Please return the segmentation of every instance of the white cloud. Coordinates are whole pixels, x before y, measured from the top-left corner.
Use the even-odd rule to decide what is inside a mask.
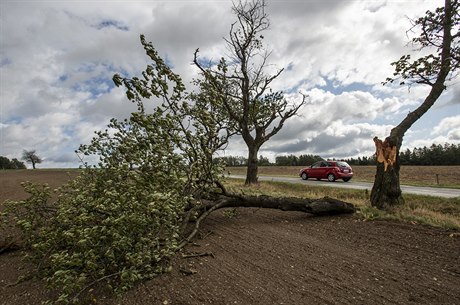
[[[447,135],[447,138],[449,140],[445,142],[456,143],[460,143],[460,128],[457,128],[457,129],[449,131]]]
[[[433,130],[432,135],[439,135],[448,133],[447,134],[447,138],[453,140],[460,140],[460,114],[455,116],[449,117],[442,119],[440,123]]]
[[[120,2],[38,1],[4,1],[0,3],[2,47],[0,51],[0,156],[19,157],[23,149],[35,149],[46,161],[42,167],[79,166],[72,152],[82,143],[89,143],[94,131],[104,128],[111,117],[123,118],[135,109],[135,105],[126,100],[123,89],[113,87],[111,79],[114,73],[119,72],[132,76],[139,75],[149,61],[138,39],[143,32],[187,84],[199,72],[191,64],[194,50],[199,47],[201,58],[216,59],[228,53],[222,38],[226,36],[235,17],[231,14],[231,1],[140,1]],[[274,89],[289,92],[287,98],[300,100],[299,89],[309,94],[311,103],[301,110],[298,116],[288,121],[282,131],[262,147],[262,154],[272,157],[284,153],[315,153],[323,155],[350,155],[373,153],[373,135],[386,136],[393,125],[422,101],[428,89],[413,87],[410,91],[403,87],[380,85],[393,72],[390,63],[408,51],[406,31],[411,25],[405,16],[416,17],[438,4],[429,0],[399,1],[338,1],[267,1],[272,28],[264,35],[267,46],[272,50],[270,71],[287,68],[274,84]],[[459,140],[458,115],[450,118],[434,118],[430,121],[434,139]],[[458,111],[459,86],[454,82],[453,87],[427,115],[440,109]],[[245,146],[240,138],[234,138],[226,153],[245,155]],[[414,135],[408,138],[414,143],[418,140]]]

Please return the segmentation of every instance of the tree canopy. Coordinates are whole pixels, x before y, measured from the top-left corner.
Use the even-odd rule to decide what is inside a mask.
[[[11,161],[9,158],[2,156],[0,156],[0,169],[26,169],[26,167],[24,163],[15,158],[14,157]]]
[[[41,157],[40,157],[36,154],[36,150],[24,150],[22,156],[22,160],[26,161],[27,163],[31,163],[34,169],[36,168],[36,164],[40,164],[43,161]]]
[[[115,74],[114,83],[125,87],[128,99],[137,104],[138,110],[122,121],[112,119],[106,131],[97,132],[90,144],[80,146],[77,152],[84,161],[85,156],[96,155],[101,159],[97,165],[86,165],[81,175],[58,190],[59,196],[53,202],[50,187],[24,183],[25,191],[32,195],[26,200],[6,203],[8,213],[14,217],[23,233],[30,259],[37,264],[39,274],[46,279],[50,286],[59,292],[57,302],[70,303],[75,302],[95,284],[104,284],[117,292],[122,292],[138,281],[148,279],[168,270],[170,257],[185,244],[188,236],[185,231],[189,218],[198,215],[199,207],[208,206],[202,200],[209,198],[219,184],[217,177],[221,165],[212,162],[212,156],[227,140],[225,133],[220,137],[220,125],[199,102],[193,104],[184,99],[185,89],[180,77],[173,72],[158,55],[157,51],[141,35],[141,43],[152,61],[143,72],[143,78],[122,79]],[[146,113],[144,105],[145,97],[160,99],[164,102],[150,113]]]
[[[248,148],[248,166],[246,184],[257,183],[258,153],[261,146],[280,131],[287,120],[296,114],[300,107],[306,103],[306,96],[302,96],[299,102],[295,103],[288,101],[281,91],[274,92],[271,88],[271,83],[282,74],[283,68],[270,76],[266,71],[269,57],[271,52],[263,45],[263,32],[269,29],[270,24],[266,8],[265,0],[253,0],[234,3],[233,11],[237,19],[232,25],[225,41],[230,54],[229,58],[222,57],[217,65],[205,65],[199,58],[199,49],[195,51],[194,63],[201,70],[203,78],[198,80],[202,92],[207,92],[209,97],[217,102],[215,111],[223,114],[227,119],[236,133],[241,135]]]

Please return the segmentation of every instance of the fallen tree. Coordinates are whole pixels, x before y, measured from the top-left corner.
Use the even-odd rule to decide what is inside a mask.
[[[227,193],[224,188],[209,189],[206,193],[195,190],[188,195],[166,186],[165,182],[174,187],[182,187],[184,177],[168,182],[160,173],[152,171],[133,171],[126,168],[108,168],[104,166],[96,169],[86,168],[81,175],[58,190],[59,195],[57,201],[51,201],[50,187],[24,183],[25,190],[31,195],[27,200],[6,203],[7,212],[13,216],[22,232],[27,257],[36,264],[37,276],[46,280],[50,287],[58,293],[57,303],[71,303],[78,302],[87,297],[94,286],[101,285],[111,288],[117,294],[130,288],[137,282],[147,280],[171,269],[170,258],[189,243],[199,231],[201,223],[214,211],[225,208],[264,208],[303,212],[321,216],[354,213],[354,206],[348,203],[328,197],[316,199],[285,197],[255,196]],[[199,185],[188,181],[189,185]]]
[[[355,210],[352,204],[329,197],[325,197],[317,199],[313,199],[292,197],[274,197],[262,195],[263,196],[248,196],[229,198],[225,198],[218,208],[243,207],[278,209],[284,211],[298,211],[320,216],[353,213]]]
[[[216,110],[217,99],[222,97],[210,87],[202,86],[199,93],[188,94],[180,77],[171,71],[151,44],[141,35],[141,43],[152,62],[142,73],[142,77],[124,78],[116,74],[113,79],[116,85],[125,87],[128,99],[137,105],[138,109],[122,122],[113,118],[105,131],[99,131],[88,145],[81,145],[76,152],[81,159],[84,169],[78,177],[56,190],[58,196],[52,196],[53,191],[47,186],[24,183],[25,191],[31,195],[27,200],[6,202],[6,217],[12,217],[22,232],[28,258],[37,265],[37,276],[42,277],[57,294],[56,303],[77,303],[96,285],[103,285],[118,293],[125,291],[138,282],[152,278],[171,269],[170,258],[192,240],[204,219],[217,209],[233,207],[254,207],[306,212],[316,215],[328,215],[354,212],[353,205],[327,197],[319,199],[291,198],[277,198],[266,196],[250,196],[228,192],[223,183],[223,164],[213,159],[217,152],[227,146],[229,137],[235,133],[234,124],[225,114]],[[150,99],[161,103],[148,113],[144,104]],[[85,163],[87,156],[99,157],[98,163],[93,165]]]
[[[325,197],[318,199],[313,199],[293,197],[274,197],[262,195],[263,196],[254,196],[228,195],[220,195],[218,199],[210,202],[198,208],[200,212],[194,227],[189,235],[183,239],[177,249],[181,249],[189,243],[196,234],[202,221],[210,214],[216,210],[224,208],[261,208],[278,209],[284,211],[296,211],[308,213],[320,216],[355,213],[355,208],[352,204],[329,197]],[[193,211],[190,209],[189,214]]]

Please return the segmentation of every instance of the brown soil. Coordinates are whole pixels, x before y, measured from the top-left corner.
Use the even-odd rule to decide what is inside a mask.
[[[417,225],[383,221],[367,222],[361,221],[357,216],[315,217],[303,213],[256,209],[239,209],[236,217],[226,217],[223,211],[217,211],[206,220],[202,227],[203,239],[198,238],[174,259],[174,267],[172,272],[140,285],[118,298],[96,295],[92,301],[99,304],[307,304],[460,304],[460,239],[457,232]],[[18,275],[28,274],[32,268],[21,261],[19,251],[0,255],[0,304],[40,304],[47,296],[43,282],[36,280],[30,280],[11,287],[4,285],[14,282]],[[6,175],[0,174],[0,200],[14,196],[21,197],[20,191],[14,183],[5,182]],[[43,174],[39,180],[59,184],[66,178],[58,173],[36,171]],[[206,253],[213,253],[213,256],[185,259],[180,256],[184,253]],[[186,275],[183,270],[194,274]]]

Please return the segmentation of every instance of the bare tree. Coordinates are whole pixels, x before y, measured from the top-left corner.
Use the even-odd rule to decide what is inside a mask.
[[[280,131],[287,119],[295,115],[299,109],[306,101],[306,96],[297,104],[290,103],[284,96],[282,92],[273,92],[269,85],[282,73],[283,68],[271,75],[266,74],[270,52],[261,44],[264,38],[262,34],[270,25],[266,9],[266,4],[264,0],[253,0],[238,3],[233,5],[233,11],[237,18],[236,22],[232,24],[228,37],[225,41],[230,52],[230,62],[223,58],[215,68],[211,63],[207,65],[199,59],[197,49],[194,56],[194,63],[201,71],[204,79],[199,82],[202,90],[217,92],[219,96],[215,96],[220,106],[220,111],[224,112],[233,123],[232,127],[241,135],[248,148],[248,164],[246,180],[245,184],[253,184],[258,182],[258,153],[261,146]]]
[[[40,157],[36,154],[36,150],[24,150],[21,159],[27,162],[27,163],[31,163],[33,167],[33,169],[36,169],[36,164],[40,164],[43,161],[41,157]]]
[[[389,136],[383,141],[375,137],[374,139],[378,164],[376,175],[370,198],[373,206],[384,209],[404,202],[401,191],[399,179],[400,166],[399,159],[399,151],[406,131],[431,108],[446,88],[446,82],[457,75],[460,64],[460,32],[459,27],[460,21],[458,0],[445,0],[445,6],[438,8],[433,12],[428,10],[424,16],[413,21],[413,26],[410,30],[420,30],[420,35],[412,39],[413,44],[419,46],[419,50],[433,50],[433,52],[412,62],[410,55],[404,55],[398,61],[393,63],[395,70],[393,78],[388,78],[384,84],[399,80],[401,85],[425,84],[431,87],[430,92],[419,107],[410,113],[395,127],[391,131]]]

